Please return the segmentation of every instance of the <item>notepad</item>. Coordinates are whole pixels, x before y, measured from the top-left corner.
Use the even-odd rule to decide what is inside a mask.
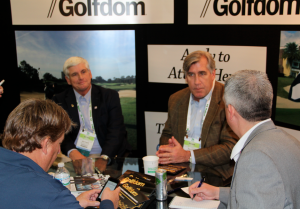
[[[203,200],[198,202],[190,198],[186,198],[178,196],[175,196],[169,205],[170,208],[176,208],[193,209],[217,209],[220,203],[220,201],[212,200]]]

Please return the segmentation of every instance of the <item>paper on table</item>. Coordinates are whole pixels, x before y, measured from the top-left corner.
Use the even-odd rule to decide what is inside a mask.
[[[181,188],[181,190],[188,194],[189,194],[189,187],[185,187]]]
[[[197,202],[198,201],[193,200],[190,198],[186,198],[178,196],[175,196],[171,202],[169,206],[171,208],[178,208],[197,209],[217,209],[220,203],[220,201],[212,200],[205,200]]]

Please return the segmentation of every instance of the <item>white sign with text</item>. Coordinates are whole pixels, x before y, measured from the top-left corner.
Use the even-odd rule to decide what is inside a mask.
[[[237,71],[245,69],[258,70],[266,73],[266,63],[267,47],[247,46],[220,46],[198,45],[148,45],[148,74],[149,82],[164,83],[172,83],[185,84],[185,78],[182,66],[185,57],[192,52],[198,50],[207,51],[211,53],[216,63],[216,80],[222,83],[232,74]]]
[[[299,0],[231,0],[188,0],[188,24],[199,24],[203,25],[207,24],[230,25],[236,24],[243,25],[251,24],[256,25],[299,25],[300,12],[300,4]]]
[[[163,128],[168,116],[166,115],[169,115],[165,112],[147,112],[146,110],[145,115],[145,119],[146,141],[147,151],[147,155],[155,155],[156,151]]]
[[[105,24],[163,24],[174,23],[174,0],[166,0],[162,1],[158,0],[144,0],[140,1],[124,0],[25,0],[11,0],[12,19],[13,25],[82,25]]]

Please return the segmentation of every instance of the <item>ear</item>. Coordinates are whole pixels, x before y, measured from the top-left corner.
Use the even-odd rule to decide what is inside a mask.
[[[215,74],[216,70],[214,69],[212,73],[211,73],[214,81],[215,78]]]
[[[188,72],[185,72],[184,70],[185,81],[188,85]]]
[[[234,107],[230,104],[227,106],[229,114],[229,119],[232,120],[236,113],[236,111]]]
[[[66,76],[65,77],[65,78],[68,84],[71,85],[70,79]]]
[[[41,143],[42,148],[42,152],[46,155],[48,153],[48,149],[50,144],[50,137],[46,137]]]

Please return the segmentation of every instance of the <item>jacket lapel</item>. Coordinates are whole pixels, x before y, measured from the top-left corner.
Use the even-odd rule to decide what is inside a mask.
[[[271,130],[272,129],[276,129],[276,128],[273,122],[271,121],[267,121],[269,122],[266,122],[262,124],[255,128],[249,136],[244,145],[241,151],[240,156],[241,158],[242,153],[245,148],[250,142],[253,138],[259,134],[265,131]],[[235,164],[234,170],[232,178],[231,189],[232,187],[236,171],[237,166],[239,161],[238,160]]]
[[[220,83],[216,82],[215,81],[215,86],[213,91],[212,94],[210,105],[208,111],[208,112],[204,121],[201,134],[201,148],[203,148],[206,143],[208,136],[209,130],[216,114],[217,114],[218,108],[220,101],[223,98],[219,98],[218,95],[220,95],[220,89],[218,84]]]
[[[179,137],[181,137],[182,139],[176,139],[179,140],[183,140],[183,138],[184,136],[185,138],[186,132],[187,119],[188,109],[190,96],[190,92],[188,89],[188,94],[184,94],[184,96],[182,98],[181,103],[179,107],[179,112],[178,131]],[[181,128],[182,127],[184,128]]]
[[[67,108],[70,118],[79,126],[76,128],[80,129],[80,122],[78,112],[76,99],[75,94],[73,88],[70,88],[68,93],[66,95],[65,101],[67,105]]]
[[[94,85],[92,85],[91,98],[92,111],[92,115],[93,119],[94,127],[99,127],[99,123],[98,125],[99,120],[97,120],[97,116],[101,115],[99,114],[100,108],[100,101],[101,95],[100,95],[101,93],[98,88]]]
[[[266,122],[262,124],[255,128],[249,136],[245,143],[243,148],[242,150],[243,152],[243,150],[255,136],[265,131],[271,130],[272,129],[276,129],[276,128],[273,122],[271,121],[267,121],[269,122]]]

